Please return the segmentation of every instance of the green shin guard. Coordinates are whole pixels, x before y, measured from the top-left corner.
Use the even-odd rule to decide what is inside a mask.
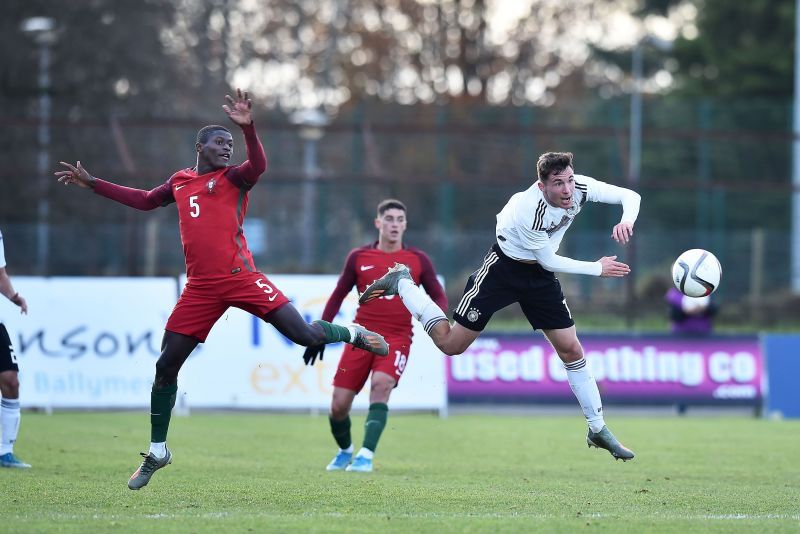
[[[376,448],[381,435],[385,427],[388,416],[388,405],[385,403],[371,403],[365,424],[365,434],[363,442],[363,447],[374,452]]]
[[[329,420],[332,434],[340,449],[346,449],[351,446],[352,442],[351,437],[351,421],[349,416],[342,420],[338,421],[329,416]]]
[[[351,338],[351,334],[348,328],[322,320],[315,320],[314,323],[319,324],[324,330],[326,338],[325,343],[350,342]]]
[[[172,409],[176,403],[177,384],[158,389],[154,384],[151,393],[151,442],[161,443],[166,441]]]

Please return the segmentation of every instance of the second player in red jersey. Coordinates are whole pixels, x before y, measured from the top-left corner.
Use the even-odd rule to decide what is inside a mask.
[[[340,449],[336,456],[328,466],[327,470],[371,471],[373,454],[387,419],[389,398],[392,390],[397,386],[408,360],[412,338],[412,317],[398,296],[387,296],[362,305],[357,309],[355,322],[384,336],[389,345],[389,358],[376,358],[360,349],[348,346],[343,351],[334,379],[334,391],[329,419],[332,433]],[[405,204],[397,200],[389,199],[379,203],[375,225],[379,233],[378,241],[350,252],[339,280],[323,311],[322,320],[331,321],[338,312],[343,301],[355,285],[359,293],[397,263],[408,264],[413,280],[422,287],[441,308],[447,309],[447,302],[444,290],[438,281],[431,261],[422,250],[403,245],[403,236],[407,225]],[[370,406],[365,425],[365,434],[362,447],[354,459],[349,415],[354,397],[362,389],[371,374]],[[312,363],[325,347],[309,347],[304,357],[307,363]]]
[[[358,325],[342,326],[320,320],[308,325],[288,299],[255,266],[243,232],[243,223],[247,208],[249,192],[266,169],[267,161],[252,120],[251,103],[246,93],[239,91],[236,99],[227,96],[228,104],[222,107],[233,123],[240,127],[244,135],[248,158],[241,165],[228,166],[234,151],[231,132],[219,125],[208,125],[198,132],[195,145],[196,166],[176,172],[161,185],[149,191],[125,187],[93,177],[78,161],[75,165],[62,162],[66,169],[55,173],[64,185],[74,184],[136,209],[148,210],[176,203],[181,237],[186,263],[187,283],[166,325],[151,395],[151,441],[149,454],[142,453],[144,460],[128,481],[129,489],[139,489],[147,484],[155,471],[171,463],[172,455],[166,445],[171,411],[175,404],[178,372],[197,345],[205,340],[212,326],[230,306],[238,307],[270,323],[283,335],[297,344],[307,346],[344,341],[371,353],[388,354],[388,347],[382,338]]]

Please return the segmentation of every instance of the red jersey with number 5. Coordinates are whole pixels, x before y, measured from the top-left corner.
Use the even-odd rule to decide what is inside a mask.
[[[226,167],[200,176],[192,169],[185,169],[174,174],[169,180],[178,209],[180,232],[185,256],[187,276],[205,278],[227,276],[243,270],[252,271],[256,269],[243,232],[243,222],[247,208],[249,191],[235,185],[225,177]]]

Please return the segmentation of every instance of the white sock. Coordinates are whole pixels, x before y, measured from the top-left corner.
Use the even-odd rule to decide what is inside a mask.
[[[357,456],[363,457],[369,459],[373,459],[374,453],[374,452],[370,450],[363,447],[359,450]]]
[[[354,450],[354,447],[352,443],[351,444],[348,448],[344,449],[339,449],[340,452],[343,452],[352,454]]]
[[[599,432],[605,426],[602,410],[602,403],[596,382],[589,368],[585,359],[581,358],[580,360],[568,364],[564,364],[567,371],[567,375],[570,386],[582,408],[584,414],[587,420],[589,428],[594,432]]]
[[[0,401],[0,423],[2,426],[2,439],[0,443],[0,455],[12,453],[14,444],[17,438],[21,417],[19,399],[12,399],[2,398]]]
[[[356,331],[355,326],[351,325],[346,327],[347,328],[350,334],[350,339],[346,342],[348,343],[352,343],[352,342],[356,337]]]
[[[166,455],[166,442],[151,442],[149,452],[152,455],[157,458],[164,458]]]
[[[405,306],[411,313],[423,326],[428,334],[435,324],[443,320],[447,320],[445,312],[421,289],[412,281],[406,279],[401,279],[398,283],[398,292]]]

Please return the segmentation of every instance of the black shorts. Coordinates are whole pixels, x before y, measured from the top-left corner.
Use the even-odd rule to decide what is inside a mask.
[[[481,267],[469,277],[462,297],[454,313],[454,318],[457,323],[473,331],[482,331],[494,313],[518,301],[527,319],[533,328],[545,330],[570,328],[574,324],[559,282],[553,273],[536,264],[525,263],[508,258],[495,243],[487,254]]]
[[[19,371],[17,363],[16,355],[14,352],[8,332],[4,324],[0,323],[0,372],[9,371]]]

